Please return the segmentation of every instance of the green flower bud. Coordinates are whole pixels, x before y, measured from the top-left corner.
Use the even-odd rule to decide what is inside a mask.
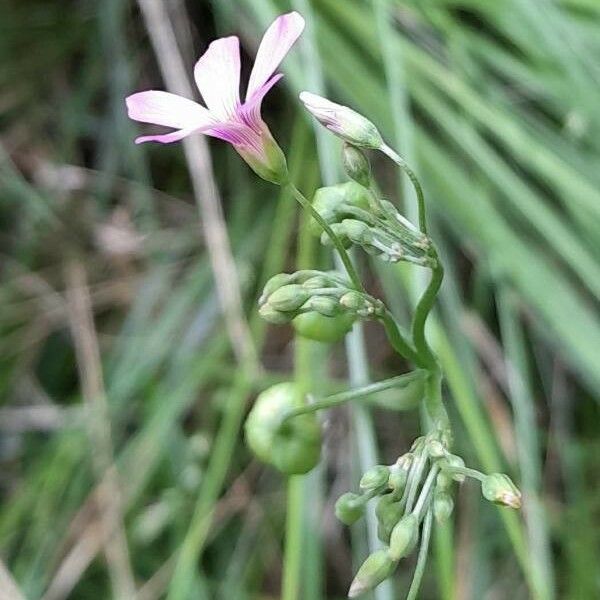
[[[298,309],[307,301],[310,296],[309,292],[299,284],[289,284],[275,290],[268,298],[267,302],[273,309],[286,312],[290,311],[294,311]]]
[[[392,490],[392,494],[396,499],[400,499],[405,489],[408,477],[408,473],[406,469],[399,467],[397,464],[391,467],[388,481],[388,485]]]
[[[488,500],[496,504],[509,507],[516,509],[520,509],[522,504],[522,496],[520,491],[507,475],[500,473],[494,473],[485,477],[482,483],[482,494]]]
[[[393,529],[391,534],[389,554],[396,561],[407,556],[412,552],[418,541],[418,520],[416,515],[411,513],[402,518]]]
[[[297,316],[293,319],[292,324],[297,333],[303,337],[312,340],[327,343],[333,343],[342,339],[351,329],[355,320],[352,315],[345,313],[332,317],[325,316],[316,312],[308,312]]]
[[[361,478],[359,485],[360,489],[367,491],[376,490],[385,486],[386,486],[390,475],[390,468],[384,465],[376,465],[365,472]]]
[[[327,223],[331,224],[341,222],[346,216],[351,216],[346,207],[354,207],[369,211],[369,192],[364,187],[353,181],[340,184],[319,188],[315,193],[313,200],[313,207]],[[312,233],[317,236],[322,235],[322,227],[312,218],[309,226]]]
[[[465,466],[464,460],[460,457],[456,455],[452,454],[448,454],[443,458],[438,463],[443,472],[445,466],[453,468],[464,468]],[[455,482],[462,483],[465,479],[465,475],[460,473],[455,473],[450,475]]]
[[[287,312],[283,312],[276,310],[271,306],[267,303],[259,308],[259,313],[262,318],[266,321],[273,324],[279,325],[284,324],[288,322],[293,318],[293,314]]]
[[[324,275],[318,275],[311,277],[302,283],[302,286],[308,289],[313,289],[330,287],[332,286],[332,282],[330,278],[323,274]]]
[[[348,238],[356,244],[367,244],[371,242],[373,238],[371,227],[367,224],[365,222],[354,219],[344,219],[342,222],[343,230]]]
[[[287,475],[303,474],[311,470],[319,462],[321,446],[321,430],[315,413],[303,414],[290,419],[282,425],[282,420],[289,411],[303,404],[303,396],[295,384],[288,382],[275,385],[262,392],[258,397],[245,423],[246,440],[250,448],[260,460],[273,466]]]
[[[259,305],[263,305],[267,300],[270,295],[276,290],[283,286],[289,284],[293,279],[294,275],[289,274],[285,273],[279,273],[270,278],[264,286],[262,294],[259,300]]]
[[[370,164],[366,156],[360,149],[353,145],[345,143],[342,150],[342,160],[344,169],[349,177],[367,189],[370,186],[371,172]]]
[[[364,516],[365,508],[365,503],[363,498],[357,494],[349,492],[347,492],[338,499],[335,505],[335,513],[337,518],[346,525],[350,526]]]
[[[453,510],[454,504],[452,497],[445,491],[437,489],[434,495],[433,505],[434,515],[437,522],[441,524],[447,521]]]
[[[404,514],[404,505],[398,501],[393,494],[387,494],[380,497],[375,510],[378,523],[378,536],[381,541],[389,544],[392,531]]]
[[[379,550],[368,557],[362,565],[356,575],[351,585],[348,595],[349,598],[355,598],[373,589],[386,579],[391,576],[396,566],[394,561],[386,550]]]
[[[444,471],[440,471],[436,478],[436,488],[442,491],[446,491],[450,489],[451,485],[452,485],[453,479],[452,475]]]
[[[338,315],[343,314],[339,303],[336,298],[327,296],[312,296],[308,302],[302,307],[303,312],[307,312],[314,311],[326,317],[334,317]]]

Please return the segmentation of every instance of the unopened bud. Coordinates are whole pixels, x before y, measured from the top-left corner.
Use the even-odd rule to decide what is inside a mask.
[[[292,281],[293,275],[285,273],[279,273],[270,278],[265,285],[260,299],[259,300],[259,306],[265,303],[270,295],[276,290]]]
[[[445,465],[451,468],[461,469],[465,469],[465,464],[463,459],[457,455],[451,454],[447,454],[444,459],[438,463],[443,470]],[[463,483],[465,479],[465,475],[462,473],[452,473],[451,475],[453,480],[459,483]]]
[[[348,176],[355,181],[367,189],[370,186],[371,172],[369,161],[363,152],[354,145],[346,143],[343,147],[342,152],[342,160],[344,169]]]
[[[389,552],[391,557],[396,561],[407,556],[412,552],[418,541],[418,520],[416,515],[412,513],[403,517],[397,524],[392,531],[390,539],[390,547]]]
[[[284,324],[288,322],[292,319],[294,315],[288,312],[284,312],[276,310],[269,304],[265,304],[259,308],[259,313],[262,318],[266,321],[273,324],[278,325]]]
[[[304,311],[311,310],[309,311],[314,311],[326,317],[333,317],[340,314],[340,305],[337,299],[329,296],[313,296],[303,307]]]
[[[392,491],[392,495],[397,499],[400,499],[405,489],[408,477],[408,474],[406,470],[394,464],[390,470],[390,474],[388,480],[388,484]]]
[[[366,471],[361,478],[359,485],[362,490],[368,491],[375,490],[387,485],[390,474],[390,470],[389,467],[382,465],[376,465],[376,466]]]
[[[434,495],[433,505],[434,515],[437,522],[441,524],[447,521],[453,510],[454,506],[454,502],[451,496],[447,492],[437,489]]]
[[[325,275],[316,275],[311,277],[302,283],[302,286],[308,289],[314,289],[327,287],[331,285],[330,279]]]
[[[522,504],[522,496],[520,491],[507,475],[500,473],[494,473],[485,477],[482,483],[482,494],[488,500],[496,504],[509,507],[516,509],[520,509]]]
[[[376,149],[381,148],[384,144],[380,133],[372,122],[352,109],[335,103],[323,97],[305,91],[300,94],[300,99],[304,104],[307,110],[324,126],[338,136],[355,146]]]
[[[378,536],[381,541],[385,543],[389,543],[391,534],[395,526],[403,516],[404,510],[403,504],[397,501],[393,493],[381,496],[376,506],[375,512],[378,522]]]
[[[395,568],[395,563],[386,550],[379,550],[369,556],[361,566],[352,583],[348,595],[349,598],[355,598],[375,588],[392,574]]]
[[[333,343],[340,340],[351,330],[355,320],[354,316],[350,314],[340,314],[333,317],[325,316],[314,311],[298,315],[293,319],[292,324],[297,333],[303,337],[316,341],[327,343]]]
[[[287,312],[288,311],[294,311],[301,307],[306,302],[310,296],[309,292],[299,284],[289,284],[277,289],[268,297],[268,304],[276,310]]]
[[[445,491],[449,489],[452,485],[453,479],[452,475],[444,471],[440,471],[436,478],[436,488]]]
[[[364,515],[365,507],[364,500],[357,494],[349,492],[340,496],[335,505],[335,513],[337,518],[343,523],[350,526],[360,519]]]

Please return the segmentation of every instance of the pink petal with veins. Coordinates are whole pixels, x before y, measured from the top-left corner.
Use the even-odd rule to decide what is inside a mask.
[[[228,120],[234,116],[240,103],[239,93],[240,77],[240,64],[239,41],[237,37],[231,36],[213,41],[203,55],[197,62],[194,69],[194,75],[196,83],[209,110],[218,120]]]
[[[152,90],[133,94],[126,98],[126,102],[129,117],[133,120],[181,129],[196,129],[214,123],[215,119],[211,117],[208,110],[195,102],[177,95],[162,91]]]
[[[305,22],[302,16],[296,12],[291,12],[277,18],[265,33],[261,42],[250,78],[246,95],[246,100],[250,100],[267,82],[304,29]]]
[[[243,121],[247,123],[251,128],[260,129],[264,124],[261,115],[262,100],[271,89],[283,76],[283,74],[277,74],[270,79],[260,88],[256,91],[250,99],[243,104],[239,111],[239,113]]]

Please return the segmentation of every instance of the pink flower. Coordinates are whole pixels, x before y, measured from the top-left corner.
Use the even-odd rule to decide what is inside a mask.
[[[163,143],[175,142],[193,133],[203,133],[229,142],[256,173],[266,180],[279,184],[287,181],[287,170],[285,158],[261,116],[261,105],[266,93],[282,78],[282,74],[273,74],[304,28],[304,19],[295,11],[277,18],[267,30],[261,42],[250,77],[244,103],[240,99],[240,62],[239,41],[236,36],[217,39],[211,43],[194,67],[194,77],[207,108],[186,98],[163,91],[152,90],[134,94],[126,98],[129,117],[133,120],[175,128],[171,133],[138,137],[136,143],[155,141]]]

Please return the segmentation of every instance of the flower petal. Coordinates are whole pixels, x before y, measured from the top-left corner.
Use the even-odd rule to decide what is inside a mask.
[[[251,127],[255,129],[259,129],[263,122],[261,115],[261,110],[262,102],[265,96],[270,90],[283,76],[283,74],[277,74],[270,79],[254,93],[252,97],[242,105],[240,112],[243,120]]]
[[[239,93],[240,75],[240,64],[239,41],[237,37],[231,36],[213,41],[203,55],[197,62],[194,69],[194,75],[196,83],[208,108],[219,120],[227,120],[234,115],[240,103]]]
[[[180,140],[194,132],[199,130],[193,129],[181,129],[165,134],[150,135],[146,136],[141,136],[135,139],[135,144],[140,144],[146,142],[151,142],[151,141],[163,143],[171,143]]]
[[[302,16],[296,12],[291,12],[277,18],[266,31],[261,42],[250,78],[246,95],[246,100],[251,99],[269,79],[304,29],[305,22]]]
[[[176,128],[193,130],[210,124],[215,121],[204,107],[186,98],[163,91],[152,90],[133,94],[126,98],[126,102],[129,117],[133,120]]]

